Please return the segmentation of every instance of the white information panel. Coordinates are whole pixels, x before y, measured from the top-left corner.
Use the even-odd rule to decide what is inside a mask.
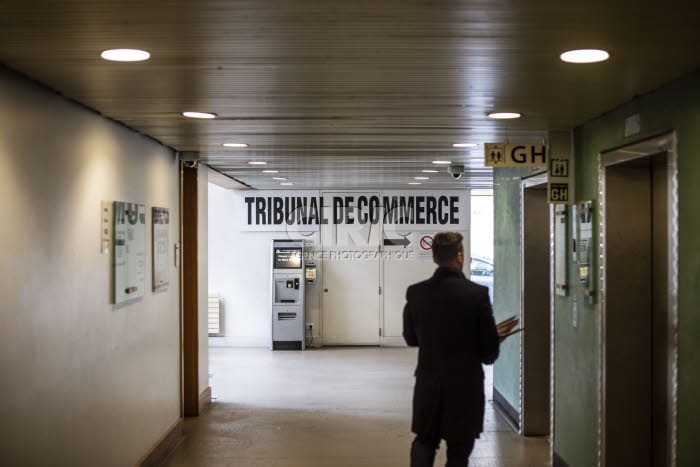
[[[169,221],[169,208],[152,207],[153,239],[153,277],[152,290],[156,292],[167,290],[169,286],[169,277],[168,273],[169,231],[170,226]]]
[[[144,293],[145,283],[145,223],[146,211],[144,205],[139,204],[115,201],[113,205],[114,220],[113,227],[114,238],[113,259],[113,303],[118,304],[134,299],[142,297]]]

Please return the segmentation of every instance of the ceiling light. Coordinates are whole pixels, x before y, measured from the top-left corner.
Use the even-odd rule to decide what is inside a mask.
[[[285,181],[289,179],[282,177],[281,177],[273,177],[274,180],[280,180]]]
[[[223,145],[224,147],[239,148],[245,148],[249,146],[245,143],[224,143]]]
[[[266,173],[277,173],[280,171],[276,170],[264,170],[261,172]]]
[[[452,162],[453,161],[441,160],[435,160],[431,162],[434,164],[451,164]]]
[[[251,165],[265,165],[268,163],[264,161],[249,161],[248,164]]]
[[[216,118],[216,114],[212,113],[200,112],[187,111],[182,113],[183,116],[191,118],[202,119],[212,119]]]
[[[521,114],[520,113],[510,112],[495,112],[497,113],[492,113],[488,115],[489,118],[496,119],[513,119],[520,118]]]
[[[478,145],[475,143],[454,143],[452,146],[456,148],[468,148],[475,147]]]
[[[143,61],[150,58],[150,53],[146,51],[142,50],[134,49],[109,49],[111,50],[106,50],[101,53],[101,58],[112,61],[127,62]]]
[[[291,182],[290,182],[283,182],[279,184],[282,186],[291,186],[295,184]]]
[[[570,63],[593,63],[605,61],[610,57],[609,53],[603,50],[593,49],[581,49],[577,50],[573,50],[565,52],[560,55],[560,60]]]
[[[420,185],[423,183],[419,182],[409,182],[408,185]]]
[[[415,180],[429,180],[429,177],[414,177]]]
[[[421,171],[424,173],[436,173],[440,172],[437,170],[425,169]]]

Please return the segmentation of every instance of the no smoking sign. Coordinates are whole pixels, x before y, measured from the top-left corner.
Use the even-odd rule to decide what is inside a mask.
[[[417,256],[424,257],[432,257],[432,251],[433,239],[436,233],[417,233],[418,238],[417,251]]]

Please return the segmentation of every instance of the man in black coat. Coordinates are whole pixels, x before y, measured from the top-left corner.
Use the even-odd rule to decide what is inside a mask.
[[[482,363],[491,364],[498,358],[500,340],[492,312],[487,288],[471,282],[462,272],[464,257],[461,233],[443,232],[435,235],[432,248],[434,261],[439,267],[430,279],[410,286],[407,291],[404,313],[404,337],[408,345],[419,347],[413,403],[412,431],[417,434],[411,449],[411,467],[432,466],[441,438],[447,441],[447,467],[466,466],[476,438],[483,431],[484,397]]]

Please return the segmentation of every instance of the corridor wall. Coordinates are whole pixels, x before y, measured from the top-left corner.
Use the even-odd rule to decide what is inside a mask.
[[[598,167],[598,154],[602,151],[675,130],[677,138],[679,228],[678,299],[678,333],[677,456],[677,466],[700,465],[700,453],[695,446],[697,437],[694,424],[700,413],[700,400],[696,397],[700,389],[700,343],[697,338],[700,333],[700,220],[697,207],[700,197],[700,157],[700,72],[696,72],[647,94],[639,97],[577,128],[574,135],[576,174],[576,196],[578,200],[593,200],[596,206],[599,198]],[[582,423],[598,431],[598,413],[596,407],[583,406],[576,396],[582,391],[597,395],[600,354],[598,333],[585,334],[575,333],[567,322],[558,318],[555,333],[555,370],[556,378],[554,450],[572,466],[591,465],[592,453],[597,451],[598,446],[594,444],[582,445],[576,426]],[[642,132],[630,138],[624,138],[625,119],[638,113]],[[579,317],[588,317],[600,330],[600,313],[597,305],[579,310]],[[557,300],[556,316],[561,317],[571,316],[571,300]],[[581,364],[596,368],[596,377],[592,378],[576,373]],[[595,234],[593,245],[598,245],[599,240]],[[596,247],[595,259],[599,254]]]
[[[676,453],[678,466],[700,465],[700,452],[695,447],[694,421],[700,414],[700,401],[696,395],[700,390],[700,342],[696,339],[700,332],[700,220],[697,207],[700,197],[700,157],[700,72],[696,72],[622,105],[576,128],[574,132],[574,201],[593,201],[593,206],[598,206],[599,195],[598,156],[600,152],[675,130],[677,139],[679,228],[678,297],[678,333],[677,438]],[[590,304],[578,297],[575,327],[573,323],[574,302],[570,293],[566,296],[554,296],[554,421],[553,444],[556,466],[563,462],[572,467],[587,467],[598,464],[600,445],[600,429],[601,327],[599,303]],[[495,279],[494,308],[496,319],[501,319],[520,309],[520,250],[519,241],[520,179],[528,175],[527,169],[494,169],[495,225]],[[502,347],[502,353],[494,368],[494,388],[519,414],[519,340],[510,338]],[[625,119],[636,114],[640,116],[641,132],[631,137],[624,137]],[[568,283],[575,287],[578,280],[572,267],[568,269]],[[598,233],[595,227],[593,242],[595,249],[592,258],[598,258]],[[566,254],[570,257],[572,237],[568,228]],[[598,271],[598,264],[592,264],[592,271]]]
[[[172,245],[179,241],[178,162],[173,151],[5,69],[0,69],[0,292],[0,419],[0,464],[11,465],[123,466],[136,464],[180,418],[179,273],[172,260]],[[146,205],[146,287],[143,298],[124,306],[110,305],[110,255],[100,254],[101,200],[138,202]],[[162,293],[151,293],[151,206],[170,208],[170,287]]]

